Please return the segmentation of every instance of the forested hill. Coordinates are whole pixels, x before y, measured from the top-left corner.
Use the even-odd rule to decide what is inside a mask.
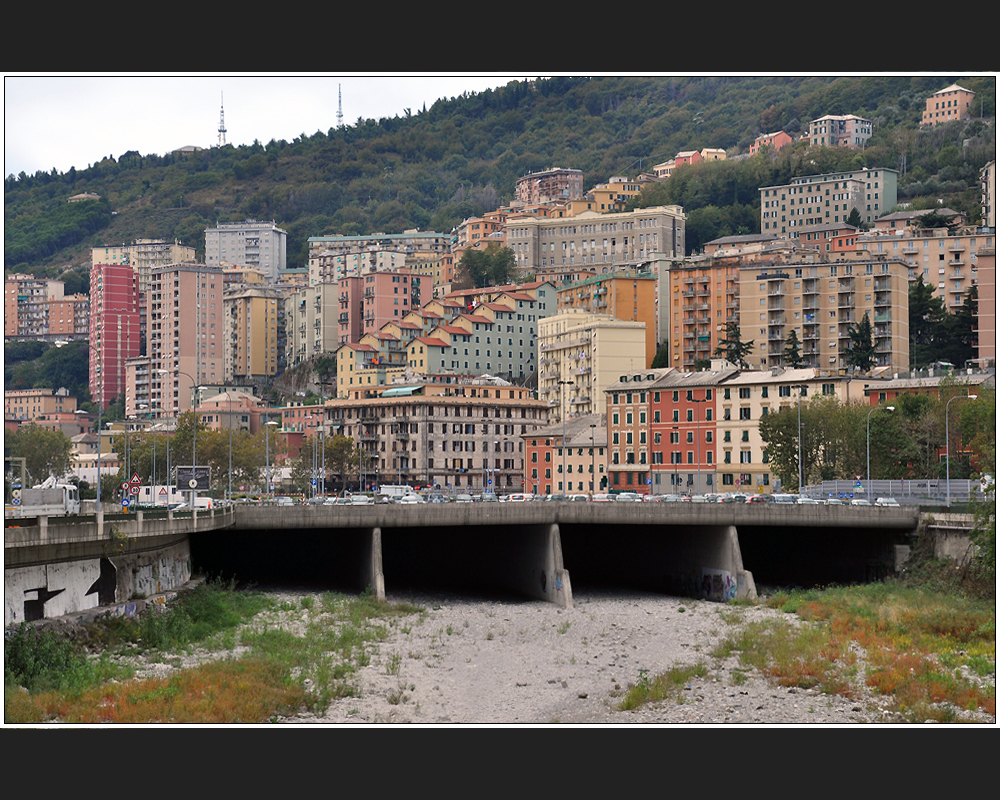
[[[556,166],[583,170],[585,189],[619,175],[631,177],[686,150],[723,148],[733,155],[746,151],[757,135],[782,130],[799,133],[811,119],[827,114],[854,114],[874,120],[874,135],[865,151],[818,152],[801,145],[783,150],[776,158],[737,160],[692,169],[650,192],[639,204],[681,203],[690,218],[689,247],[709,239],[759,227],[759,186],[780,184],[797,175],[861,166],[887,166],[901,171],[900,201],[938,202],[978,215],[977,171],[995,152],[995,77],[920,76],[916,77],[568,77],[512,82],[498,89],[437,101],[429,109],[403,109],[392,119],[367,120],[286,140],[161,155],[129,152],[62,173],[8,176],[5,181],[5,268],[58,278],[68,268],[89,265],[91,246],[140,238],[178,239],[203,255],[205,227],[250,218],[273,220],[289,233],[288,264],[305,265],[308,236],[401,231],[412,228],[448,232],[460,221],[510,202],[518,176]],[[977,93],[974,119],[921,132],[918,125],[926,96],[955,82]],[[101,199],[67,204],[67,197],[88,191]]]

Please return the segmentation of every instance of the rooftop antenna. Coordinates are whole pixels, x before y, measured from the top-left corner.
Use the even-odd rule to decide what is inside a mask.
[[[341,87],[338,83],[338,108],[336,117],[337,121],[337,127],[342,129],[343,125],[343,118],[341,100]]]
[[[225,139],[226,130],[224,120],[223,93],[220,92],[220,121],[218,130],[219,136],[219,147],[224,146],[226,142]]]

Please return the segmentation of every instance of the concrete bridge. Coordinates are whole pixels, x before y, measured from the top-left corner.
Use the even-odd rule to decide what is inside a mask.
[[[474,592],[506,592],[572,606],[571,570],[577,585],[634,588],[720,600],[756,596],[754,572],[769,585],[867,581],[889,573],[920,522],[917,508],[750,504],[532,502],[528,503],[341,506],[247,506],[198,512],[155,512],[10,521],[25,526],[5,529],[5,624],[75,613],[99,606],[119,605],[181,586],[194,572],[259,584],[292,582],[359,592],[368,587],[384,598],[388,579],[396,589],[414,585]]]

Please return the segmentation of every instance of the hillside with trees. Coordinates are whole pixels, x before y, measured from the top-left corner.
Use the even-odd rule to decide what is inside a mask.
[[[457,223],[511,201],[517,177],[554,166],[582,169],[586,188],[620,175],[631,177],[673,157],[680,149],[725,148],[731,160],[682,168],[669,180],[649,188],[635,205],[679,203],[688,215],[688,247],[694,251],[711,238],[759,229],[759,186],[781,184],[796,176],[858,166],[887,167],[900,170],[899,201],[927,208],[939,202],[978,218],[977,170],[995,153],[995,80],[991,77],[919,76],[851,77],[745,77],[693,76],[565,77],[513,82],[497,89],[436,101],[431,107],[300,136],[294,139],[160,155],[131,152],[100,157],[84,168],[7,176],[5,183],[5,269],[54,278],[89,265],[91,246],[144,238],[178,239],[203,255],[205,228],[220,222],[271,218],[288,233],[288,265],[305,265],[309,236],[401,231],[412,228],[449,232]],[[825,114],[855,114],[873,120],[875,132],[864,151],[833,150],[797,144],[771,156],[735,160],[759,134],[783,130],[798,134],[812,119]],[[925,97],[955,81],[976,93],[976,118],[921,131],[919,121]],[[68,204],[68,196],[92,192],[101,199]]]

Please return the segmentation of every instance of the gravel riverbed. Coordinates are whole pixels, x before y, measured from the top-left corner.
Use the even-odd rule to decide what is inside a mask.
[[[736,655],[720,662],[710,656],[711,648],[738,623],[785,614],[763,607],[726,606],[713,602],[636,593],[574,595],[574,608],[566,609],[541,601],[504,602],[443,595],[400,595],[386,597],[391,602],[408,602],[426,609],[426,614],[402,620],[372,654],[371,662],[354,676],[361,696],[336,699],[323,716],[300,716],[279,721],[292,724],[480,724],[484,725],[749,724],[852,724],[895,721],[879,708],[873,697],[857,702],[815,691],[775,686],[740,667]],[[707,675],[692,679],[681,689],[679,698],[622,712],[616,708],[630,685],[679,665],[707,664]]]

